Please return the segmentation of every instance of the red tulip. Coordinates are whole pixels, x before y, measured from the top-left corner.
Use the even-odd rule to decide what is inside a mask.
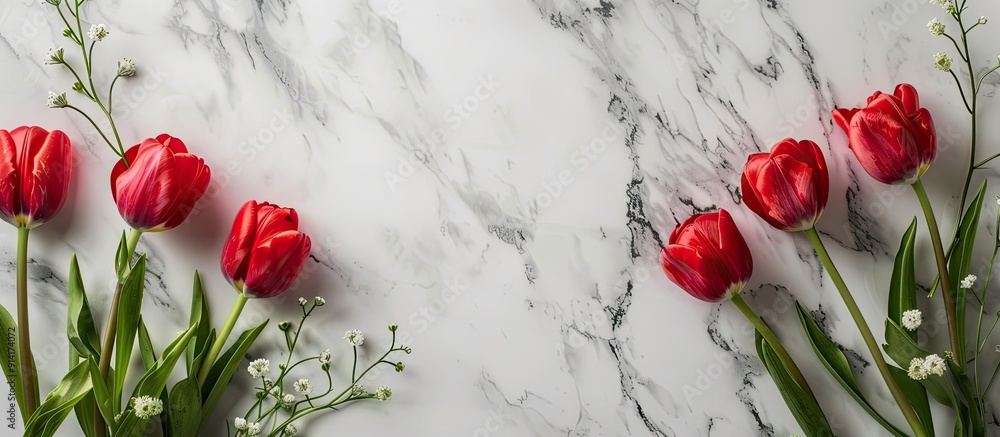
[[[919,106],[917,91],[910,84],[901,84],[896,87],[893,96],[876,91],[868,100],[867,107],[858,109],[835,109],[832,116],[849,137],[849,146],[864,169],[875,179],[886,184],[912,183],[918,180],[928,169],[936,154],[936,136],[932,117],[926,109]]]
[[[787,137],[772,148],[771,152],[754,154],[749,157],[743,171],[741,183],[743,199],[747,207],[774,227],[786,231],[798,231],[811,228],[821,216],[827,202],[829,187],[829,177],[824,158],[817,144],[809,140],[797,141]]]
[[[120,159],[114,168],[111,177],[112,193],[121,216],[132,228],[146,232],[164,231],[176,227],[186,219],[207,188],[210,181],[210,170],[202,159],[188,152],[182,141],[166,134],[162,134],[154,139],[150,138],[126,151],[128,166]]]
[[[221,264],[223,273],[234,287],[247,297],[258,298],[269,298],[282,293],[291,285],[303,268],[311,250],[311,241],[307,235],[298,231],[298,216],[294,209],[281,207],[267,203],[261,203],[251,200],[244,204],[237,214],[230,234],[223,249]]]
[[[661,252],[660,259],[661,265],[668,278],[694,297],[704,301],[717,302],[728,298],[740,292],[752,274],[753,266],[752,256],[744,239],[729,213],[723,209],[717,212],[692,216],[673,230],[669,238],[669,244]]]
[[[70,141],[63,132],[56,130],[49,132],[42,128],[21,126],[12,131],[0,130],[0,217],[12,225],[19,227],[34,228],[51,219],[61,209],[67,197],[72,168],[72,153]]]

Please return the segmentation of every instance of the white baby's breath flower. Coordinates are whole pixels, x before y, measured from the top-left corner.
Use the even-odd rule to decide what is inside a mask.
[[[147,419],[162,413],[163,409],[163,405],[162,400],[148,396],[141,396],[137,398],[132,398],[131,403],[136,416],[142,419]]]
[[[945,52],[939,52],[934,55],[934,68],[941,70],[946,72],[951,70],[952,60]]]
[[[313,391],[313,387],[311,383],[308,379],[300,379],[295,381],[293,385],[295,391],[302,395],[308,395]]]
[[[903,327],[910,331],[914,331],[918,329],[922,322],[922,314],[920,310],[914,309],[905,311],[902,315],[901,321],[903,325]]]
[[[256,422],[251,422],[253,423],[248,423],[245,432],[247,436],[254,437],[260,435],[260,425]]]
[[[247,429],[247,422],[244,418],[240,417],[236,417],[234,421],[234,427],[238,430],[242,431]]]
[[[272,386],[270,390],[268,392],[269,395],[279,399],[282,393],[281,386],[277,385]]]
[[[281,400],[282,405],[284,408],[289,409],[292,407],[296,400],[295,396],[292,394],[285,394]]]
[[[324,298],[318,296],[314,298],[314,304],[317,306],[321,306],[325,305],[326,302]]]
[[[908,369],[908,375],[911,379],[916,380],[924,380],[927,376],[927,371],[923,368],[924,360],[920,358],[913,358],[910,363]]]
[[[306,299],[302,297],[301,296],[298,300],[298,302],[300,306],[304,306],[308,303]]]
[[[325,350],[319,355],[318,360],[321,364],[330,364],[332,361],[332,356],[331,352],[328,348],[327,350]]]
[[[380,401],[385,401],[390,399],[392,395],[392,392],[390,388],[386,386],[379,386],[376,391],[375,398]]]
[[[290,424],[284,428],[284,435],[288,437],[292,437],[297,435],[298,431],[296,427],[294,425]]]
[[[104,39],[109,33],[104,24],[99,24],[91,26],[88,32],[88,37],[93,40],[100,41]]]
[[[938,5],[942,7],[943,7],[950,3],[949,2],[948,0],[930,0],[930,4],[934,5]]]
[[[259,358],[251,362],[248,367],[248,371],[253,378],[258,378],[268,374],[269,372],[269,361],[263,358]]]
[[[352,346],[361,346],[364,341],[364,337],[361,332],[357,329],[353,329],[347,331],[344,336]]]
[[[925,373],[929,375],[931,374],[939,376],[943,376],[944,374],[946,365],[944,360],[936,354],[932,354],[924,358],[923,362],[921,367]]]
[[[61,93],[57,94],[53,92],[49,92],[47,99],[47,106],[50,108],[62,108],[68,106],[68,102],[66,97],[66,93]]]
[[[945,25],[936,18],[933,18],[927,25],[928,29],[931,34],[935,36],[939,36],[944,34],[946,29]]]
[[[978,24],[986,24],[988,20],[987,19],[985,16],[981,16],[977,21]]]
[[[960,287],[964,289],[970,289],[974,286],[977,279],[978,279],[976,275],[968,274],[960,283]]]
[[[352,386],[351,391],[352,396],[356,397],[359,396],[364,395],[366,391],[363,386],[364,385],[357,384]],[[1000,351],[1000,346],[998,346],[998,351]]]
[[[117,75],[121,77],[133,77],[136,73],[136,67],[134,63],[130,58],[124,58],[118,62],[118,70]]]

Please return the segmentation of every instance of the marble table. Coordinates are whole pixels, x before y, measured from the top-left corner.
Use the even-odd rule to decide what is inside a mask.
[[[821,395],[821,402],[840,436],[881,435],[881,431],[817,363],[796,321],[792,297],[806,306],[847,353],[869,398],[897,424],[904,425],[842,303],[804,236],[774,232],[742,205],[738,178],[746,157],[789,135],[819,142],[832,172],[830,204],[819,226],[879,339],[889,273],[901,233],[919,209],[910,191],[879,185],[861,170],[829,114],[835,106],[855,107],[875,89],[890,90],[898,82],[914,83],[937,122],[942,151],[925,179],[945,230],[951,228],[967,152],[968,124],[950,76],[932,69],[932,54],[950,48],[946,40],[929,36],[925,23],[944,12],[926,1],[574,0],[196,0],[152,1],[90,0],[85,8],[92,23],[105,23],[112,34],[98,47],[98,62],[111,75],[118,58],[132,57],[141,73],[118,87],[121,132],[128,144],[165,132],[181,138],[213,168],[213,185],[191,218],[176,230],[145,236],[139,248],[152,259],[144,307],[158,348],[186,325],[193,270],[202,271],[217,326],[236,297],[217,268],[223,240],[238,207],[250,197],[296,208],[315,245],[302,278],[280,299],[250,302],[240,329],[268,316],[274,322],[295,317],[297,297],[324,296],[328,303],[304,339],[307,350],[333,349],[335,369],[351,365],[343,332],[356,327],[366,333],[370,354],[385,346],[391,322],[414,351],[403,374],[385,371],[369,382],[393,387],[392,401],[357,405],[300,425],[307,435],[442,436],[705,436],[788,435],[800,431],[753,350],[752,329],[732,305],[712,305],[693,300],[664,278],[656,259],[672,227],[694,212],[728,208],[750,242],[757,268],[745,296],[780,334]],[[70,253],[77,253],[98,319],[104,320],[113,286],[113,256],[123,224],[108,193],[108,175],[115,160],[87,123],[73,112],[45,108],[47,91],[69,91],[69,73],[43,63],[47,48],[64,44],[52,9],[34,0],[7,0],[0,6],[1,126],[35,124],[66,131],[74,142],[77,162],[72,198],[56,220],[33,233],[30,268],[35,349],[45,391],[65,369],[65,284]],[[240,371],[206,435],[224,435],[225,422],[247,405],[250,377]],[[0,285],[13,290],[15,229],[0,226]],[[983,65],[997,54],[998,28],[990,24],[972,43]],[[271,327],[249,355],[279,358],[280,333]],[[925,234],[921,233],[918,282],[927,287],[935,274]],[[994,75],[984,89],[982,120],[996,120],[999,106]],[[996,2],[971,0],[975,15],[1000,18]],[[950,415],[938,410],[940,435],[949,435]],[[986,122],[981,135],[997,139],[1000,124]],[[72,416],[59,436],[80,435]],[[984,141],[981,154],[1000,151],[995,142]],[[3,293],[0,303],[13,309],[14,293]],[[929,324],[944,319],[929,309]]]

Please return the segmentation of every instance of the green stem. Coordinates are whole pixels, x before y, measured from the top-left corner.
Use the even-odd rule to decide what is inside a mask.
[[[902,392],[891,375],[887,364],[876,340],[848,288],[832,260],[815,228],[811,228],[804,231],[817,252],[820,259],[829,274],[848,309],[866,344],[889,390],[914,433],[915,437],[925,437],[926,435],[923,427],[911,404]]]
[[[937,264],[948,323],[950,343],[957,362],[965,366],[965,349],[961,339],[961,333],[958,326],[955,297],[949,275],[947,264],[947,258],[944,251],[939,230],[932,207],[921,181],[917,180],[912,186],[921,205],[931,238]]]
[[[23,413],[25,421],[32,415],[37,407],[34,362],[31,350],[30,339],[30,330],[28,308],[27,277],[27,257],[28,239],[30,230],[26,227],[19,227],[18,232],[16,285],[17,296],[18,340],[21,375],[22,392],[24,397]]]
[[[119,304],[124,281],[130,269],[135,250],[142,233],[132,228],[126,242],[126,269],[118,280],[115,289],[105,329],[99,364],[99,371],[103,380],[107,382],[109,372],[116,339]],[[106,425],[100,412],[95,406],[95,435],[101,437],[105,435]]]
[[[239,293],[231,311],[219,335],[215,340],[204,361],[198,375],[199,386],[203,385],[214,362],[232,331],[248,299],[243,293]]]
[[[771,330],[766,324],[749,306],[739,293],[732,294],[732,301],[740,310],[776,353],[779,359],[800,387],[815,401],[817,401],[808,383],[791,357]]]
[[[78,108],[72,105],[67,105],[66,108],[72,109],[79,113],[83,116],[93,125],[95,129],[101,136],[105,141],[120,158],[125,159],[124,154],[117,149],[114,145],[107,137],[102,130],[90,116]]]

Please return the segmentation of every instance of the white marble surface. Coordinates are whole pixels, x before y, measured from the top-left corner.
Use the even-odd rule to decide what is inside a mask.
[[[949,76],[931,69],[931,54],[949,47],[927,33],[925,23],[943,11],[924,0],[885,1],[447,0],[194,0],[154,1],[90,0],[86,9],[91,22],[107,24],[112,34],[98,47],[98,61],[108,76],[121,56],[135,59],[141,75],[120,86],[120,127],[128,144],[165,131],[181,138],[214,169],[213,187],[196,214],[175,231],[145,236],[140,246],[153,259],[145,306],[159,348],[186,324],[192,271],[202,269],[218,325],[235,297],[217,268],[223,239],[238,206],[250,197],[295,207],[314,242],[313,260],[286,300],[250,302],[243,320],[293,318],[297,296],[323,295],[329,304],[307,337],[306,348],[334,348],[336,368],[349,365],[343,331],[355,327],[367,332],[372,354],[384,345],[384,326],[395,321],[414,350],[403,375],[387,371],[369,383],[393,386],[391,403],[356,405],[305,424],[307,435],[345,434],[437,436],[690,436],[787,435],[799,429],[754,354],[750,327],[732,306],[696,302],[667,281],[657,265],[657,253],[673,226],[694,212],[724,207],[732,211],[755,253],[756,271],[748,290],[752,305],[776,326],[817,391],[839,435],[877,435],[881,432],[820,367],[799,329],[787,292],[807,306],[851,355],[867,393],[895,423],[904,424],[866,355],[861,339],[804,237],[774,231],[740,205],[739,173],[748,154],[767,149],[783,136],[814,139],[825,151],[832,174],[829,208],[819,226],[880,338],[891,257],[917,206],[910,192],[883,187],[862,172],[828,114],[836,106],[855,106],[876,89],[889,90],[898,82],[914,83],[938,124],[943,149],[926,179],[946,230],[950,229],[967,145],[967,123]],[[66,131],[74,141],[77,160],[72,199],[55,221],[32,233],[32,322],[44,391],[65,368],[65,281],[70,253],[78,253],[97,318],[103,319],[111,294],[113,252],[123,225],[107,190],[113,155],[76,114],[45,108],[46,91],[69,91],[68,73],[42,63],[48,47],[63,44],[52,9],[34,0],[9,0],[0,5],[1,126],[37,124]],[[0,282],[13,290],[14,229],[0,228]],[[250,380],[242,371],[220,408],[211,436],[250,398],[237,396]],[[974,38],[973,50],[981,61],[994,58],[1000,31],[991,23]],[[985,88],[983,120],[997,118],[996,75]],[[250,354],[273,357],[280,337],[272,328]],[[973,14],[1000,18],[996,2],[972,0]],[[920,283],[933,280],[931,258],[921,257]],[[937,425],[946,436],[952,419],[942,410]],[[984,123],[984,139],[999,135],[997,123]],[[72,417],[61,435],[78,435]],[[3,293],[0,302],[13,309],[13,293]],[[921,232],[919,247],[926,256],[930,246]],[[982,155],[1000,147],[984,140]]]

